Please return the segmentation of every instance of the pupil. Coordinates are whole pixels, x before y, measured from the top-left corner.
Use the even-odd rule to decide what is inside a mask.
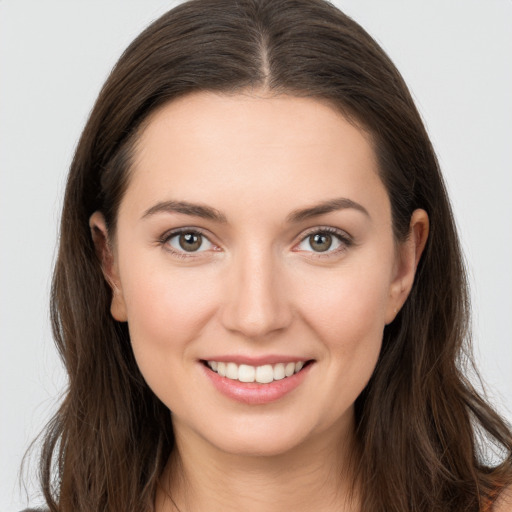
[[[323,233],[318,233],[310,236],[310,242],[311,246],[315,251],[319,252],[323,252],[329,249],[331,245],[332,241],[332,237],[330,235]]]
[[[182,249],[186,251],[196,251],[201,246],[202,240],[202,236],[198,234],[194,233],[182,233],[179,238],[179,244]]]

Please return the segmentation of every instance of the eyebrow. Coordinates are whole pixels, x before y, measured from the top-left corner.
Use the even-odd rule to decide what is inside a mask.
[[[227,220],[226,216],[217,209],[208,206],[182,201],[171,200],[158,203],[145,211],[141,218],[144,219],[158,213],[175,213],[188,215],[202,218],[225,224]],[[362,205],[347,198],[337,198],[322,202],[316,205],[307,208],[294,210],[286,218],[286,223],[296,223],[310,218],[345,209],[354,209],[370,217],[369,213]]]
[[[369,212],[362,205],[347,198],[337,198],[335,199],[331,199],[308,208],[293,210],[287,217],[287,222],[291,223],[295,223],[314,217],[326,214],[332,212],[347,209],[354,209],[361,212],[370,218]]]
[[[221,212],[214,208],[208,206],[181,201],[170,200],[168,201],[160,202],[150,208],[143,214],[142,219],[143,219],[158,213],[176,213],[194,216],[222,223],[227,223],[227,218]]]

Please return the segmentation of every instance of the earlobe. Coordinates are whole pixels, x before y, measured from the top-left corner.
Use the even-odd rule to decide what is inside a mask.
[[[121,290],[114,286],[113,290],[113,294],[111,306],[110,310],[112,317],[116,320],[120,322],[126,322],[128,318],[127,317],[125,301],[123,296]]]
[[[115,320],[122,322],[127,321],[126,308],[118,272],[112,248],[109,242],[108,230],[102,212],[96,211],[91,216],[89,220],[89,225],[97,256],[101,266],[104,277],[112,290],[111,314]]]
[[[413,286],[416,270],[427,241],[429,232],[429,221],[428,214],[422,209],[417,209],[412,213],[410,224],[408,237],[404,242],[400,244],[396,272],[390,288],[390,299],[388,309],[386,316],[386,324],[391,323],[405,302]]]

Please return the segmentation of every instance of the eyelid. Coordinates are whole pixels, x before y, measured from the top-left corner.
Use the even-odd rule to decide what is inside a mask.
[[[172,238],[184,233],[195,233],[200,235],[208,241],[213,246],[215,251],[220,250],[217,244],[212,241],[210,236],[206,231],[201,228],[185,226],[178,228],[174,228],[163,233],[158,239],[159,244],[163,246],[164,249],[172,254],[181,258],[193,258],[211,251],[208,250],[188,252],[184,250],[179,250],[173,247],[168,243]]]
[[[315,257],[329,257],[341,253],[354,244],[353,237],[345,231],[331,226],[315,226],[301,233],[299,241],[294,244],[294,249],[312,235],[319,233],[325,233],[336,236],[341,244],[344,244],[340,248],[323,252],[308,251],[302,250],[296,250],[296,252],[304,252],[312,254]]]

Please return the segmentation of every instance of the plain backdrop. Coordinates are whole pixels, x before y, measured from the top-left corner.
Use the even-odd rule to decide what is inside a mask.
[[[65,386],[65,378],[53,345],[48,318],[48,295],[64,181],[76,142],[102,83],[123,49],[148,23],[177,3],[168,1],[90,0],[0,0],[0,509],[7,512],[23,509],[27,503],[16,482],[23,453],[52,413]],[[435,145],[448,186],[467,259],[472,291],[476,356],[491,400],[508,419],[512,419],[512,92],[512,2],[508,0],[340,0],[335,3],[362,24],[390,55],[408,83]],[[38,501],[32,472],[26,482],[34,504]]]

